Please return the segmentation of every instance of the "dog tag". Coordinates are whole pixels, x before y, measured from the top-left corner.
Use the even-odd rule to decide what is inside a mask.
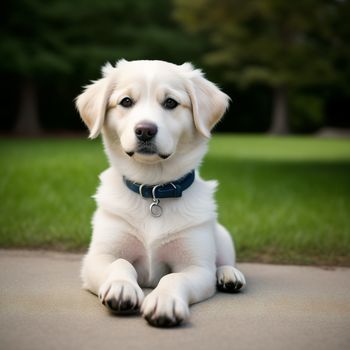
[[[151,202],[150,209],[151,215],[154,217],[160,217],[162,214],[162,209],[160,205],[159,204],[159,199],[157,199],[157,200],[152,203]]]

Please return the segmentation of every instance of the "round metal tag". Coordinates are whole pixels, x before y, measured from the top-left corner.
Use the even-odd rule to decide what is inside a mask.
[[[153,202],[150,206],[150,211],[153,217],[160,217],[162,214],[162,208],[155,202]]]

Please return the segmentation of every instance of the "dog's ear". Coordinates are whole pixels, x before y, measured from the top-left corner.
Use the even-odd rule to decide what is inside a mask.
[[[102,67],[103,78],[100,79],[85,87],[85,91],[76,98],[76,106],[82,119],[88,127],[90,132],[89,138],[96,138],[100,134],[104,121],[109,99],[115,86],[115,80],[113,74],[114,67],[112,67],[109,63]]]
[[[189,82],[187,86],[192,105],[192,111],[195,125],[198,131],[204,136],[208,138],[210,137],[210,132],[215,125],[222,117],[229,105],[230,97],[221,91],[216,85],[205,78],[203,73],[198,69],[193,69],[193,66],[189,62],[182,65],[189,79]]]

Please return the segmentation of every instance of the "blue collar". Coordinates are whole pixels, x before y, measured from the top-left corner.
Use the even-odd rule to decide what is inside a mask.
[[[177,198],[182,196],[182,192],[191,186],[194,181],[195,177],[195,171],[193,170],[176,181],[163,184],[155,185],[149,185],[136,183],[130,180],[123,176],[124,183],[130,190],[140,195],[145,198]]]

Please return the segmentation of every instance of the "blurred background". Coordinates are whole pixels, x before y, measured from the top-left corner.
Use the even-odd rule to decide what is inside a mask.
[[[0,64],[1,86],[0,161],[0,247],[85,251],[90,241],[91,227],[90,222],[95,206],[92,196],[99,182],[98,175],[109,166],[100,140],[87,140],[87,130],[75,109],[74,99],[90,81],[100,79],[100,67],[107,62],[115,63],[119,59],[160,59],[180,64],[189,61],[206,72],[208,79],[217,83],[232,99],[231,108],[217,127],[201,169],[201,175],[206,179],[218,179],[220,184],[217,194],[219,219],[234,235],[239,261],[327,265],[350,265],[350,24],[350,3],[346,0],[127,0],[2,0],[0,7]]]
[[[180,64],[188,60],[205,71],[209,79],[217,83],[232,99],[231,107],[224,121],[218,125],[217,131],[284,134],[293,133],[322,133],[330,129],[346,134],[350,126],[350,25],[350,5],[348,0],[306,0],[294,2],[282,0],[118,0],[5,0],[1,2],[0,21],[1,127],[0,134],[36,135],[50,133],[81,133],[85,128],[74,108],[73,100],[89,81],[100,78],[100,67],[107,61],[114,63],[117,59],[160,59]]]

